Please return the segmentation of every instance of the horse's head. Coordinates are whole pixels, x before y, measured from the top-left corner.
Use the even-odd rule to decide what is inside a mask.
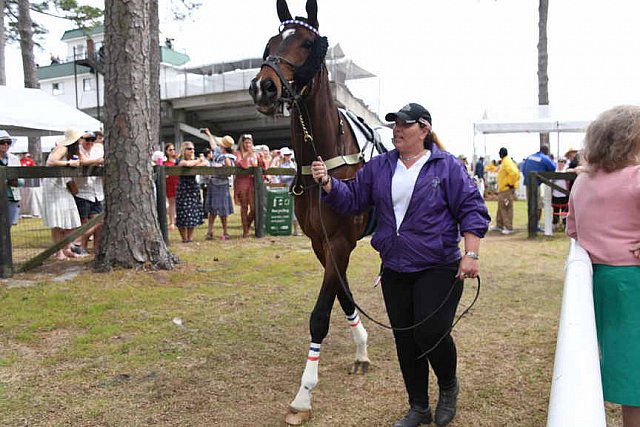
[[[267,44],[263,56],[264,61],[260,70],[256,77],[252,80],[249,91],[258,110],[264,114],[271,115],[275,113],[280,103],[291,103],[303,94],[304,90],[320,70],[327,52],[328,44],[326,37],[321,37],[318,30],[317,11],[317,5],[316,0],[308,0],[306,4],[307,18],[300,17],[292,18],[285,0],[277,0],[277,11],[281,23],[279,34],[271,38]]]

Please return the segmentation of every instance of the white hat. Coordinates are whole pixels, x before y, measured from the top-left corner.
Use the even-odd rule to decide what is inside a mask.
[[[293,151],[291,149],[287,147],[284,147],[280,149],[280,153],[284,156],[285,155],[292,155],[293,153]]]
[[[10,135],[7,131],[3,130],[0,130],[0,140],[7,140],[7,139],[11,141],[11,144],[15,143],[16,139],[16,138],[10,136]]]
[[[65,146],[69,146],[78,140],[87,133],[75,128],[71,128],[66,130],[64,134],[64,138],[58,141],[57,140],[57,144]]]

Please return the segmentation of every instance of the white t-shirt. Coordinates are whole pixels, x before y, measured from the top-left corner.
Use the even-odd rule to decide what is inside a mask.
[[[392,200],[396,222],[396,231],[398,231],[409,206],[417,178],[420,171],[430,157],[431,152],[429,150],[422,156],[408,169],[400,159],[398,159],[395,172],[392,178],[392,185],[391,192]]]

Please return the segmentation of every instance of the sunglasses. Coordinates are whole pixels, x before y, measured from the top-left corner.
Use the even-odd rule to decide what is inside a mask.
[[[193,151],[194,149],[194,147],[185,147],[184,150],[187,151]]]
[[[88,137],[84,138],[80,138],[88,142],[95,142],[96,140],[96,138],[92,137]]]
[[[10,140],[0,140],[0,145],[11,145],[12,141]]]
[[[252,135],[253,134],[245,134],[241,135],[241,137],[242,140],[249,139],[253,140]]]

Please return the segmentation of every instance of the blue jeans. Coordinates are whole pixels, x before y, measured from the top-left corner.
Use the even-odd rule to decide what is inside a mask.
[[[10,225],[16,225],[18,224],[19,214],[20,209],[19,208],[19,202],[17,202],[9,201],[9,219]]]

